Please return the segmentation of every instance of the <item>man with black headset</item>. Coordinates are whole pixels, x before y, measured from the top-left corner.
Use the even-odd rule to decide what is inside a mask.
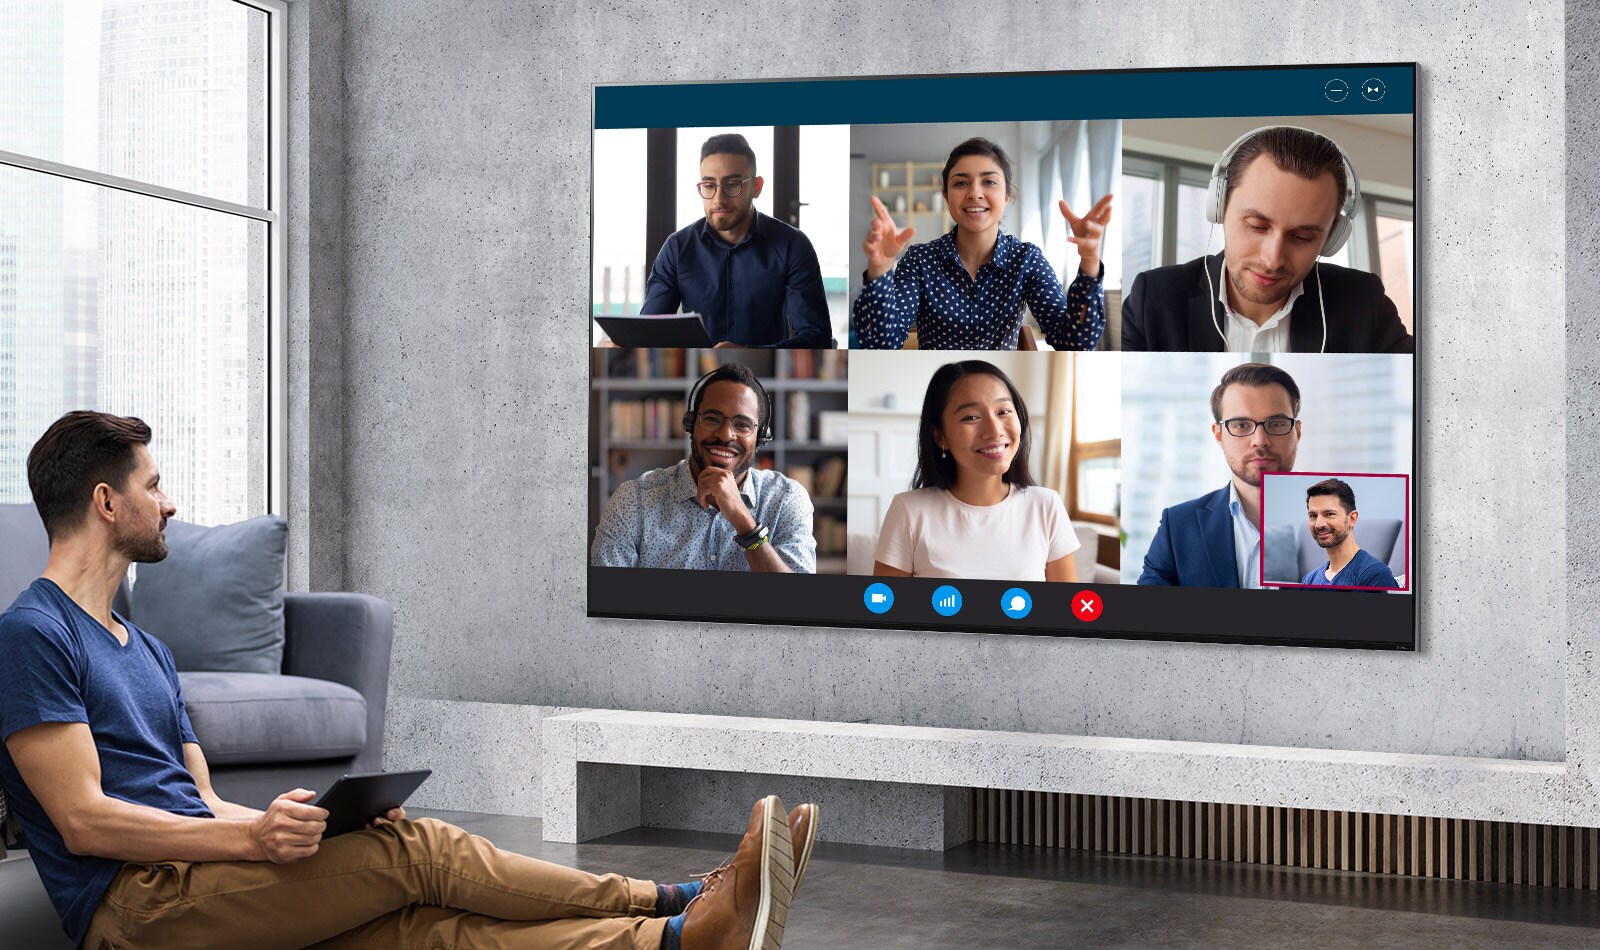
[[[771,402],[754,374],[743,364],[728,363],[702,377],[691,391],[683,424],[690,441],[690,456],[669,467],[653,470],[620,485],[605,504],[591,550],[591,566],[815,573],[816,555],[812,529],[813,505],[803,486],[778,471],[752,468],[758,449],[772,439]]]
[[[1415,343],[1375,274],[1317,261],[1335,254],[1347,242],[1360,207],[1360,185],[1353,166],[1337,144],[1319,133],[1297,127],[1273,126],[1246,133],[1224,152],[1214,167],[1208,193],[1207,220],[1224,227],[1225,251],[1185,263],[1146,271],[1135,279],[1122,307],[1122,351],[1336,352],[1414,353]]]

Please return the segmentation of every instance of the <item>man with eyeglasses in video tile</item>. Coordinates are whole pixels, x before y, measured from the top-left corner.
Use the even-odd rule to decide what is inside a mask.
[[[1232,473],[1229,483],[1221,489],[1164,510],[1155,536],[1145,556],[1140,585],[1228,588],[1261,588],[1261,486],[1263,472],[1292,472],[1302,431],[1299,415],[1302,394],[1292,377],[1281,368],[1263,363],[1246,363],[1227,370],[1211,394],[1212,432]]]
[[[809,239],[799,230],[754,208],[765,182],[757,172],[756,155],[743,135],[727,133],[712,136],[701,146],[700,177],[695,186],[703,201],[705,217],[667,237],[656,257],[646,287],[642,314],[697,312],[702,316],[707,335],[719,347],[766,347],[827,348],[832,345],[830,320],[817,255]]]
[[[690,442],[689,456],[674,465],[650,471],[619,486],[604,506],[591,550],[591,566],[800,573],[816,573],[816,546],[812,531],[813,505],[804,487],[778,471],[753,468],[759,448],[771,439],[771,403],[763,387],[747,366],[730,362],[703,376],[691,391],[683,423]]]

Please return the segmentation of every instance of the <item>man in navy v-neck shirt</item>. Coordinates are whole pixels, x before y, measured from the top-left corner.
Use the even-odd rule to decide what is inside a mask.
[[[264,812],[220,799],[186,710],[173,656],[163,644],[111,609],[112,598],[131,563],[159,562],[168,554],[163,528],[177,510],[161,489],[159,471],[147,447],[153,432],[138,418],[77,410],[56,421],[29,452],[29,486],[50,542],[50,558],[42,575],[0,617],[0,786],[19,818],[33,862],[70,938],[81,947],[310,946],[416,946],[633,947],[639,950],[710,950],[733,946],[778,949],[788,907],[800,877],[792,855],[807,852],[817,829],[815,805],[803,805],[787,816],[777,795],[758,801],[733,859],[700,880],[667,886],[615,874],[597,875],[503,851],[449,824],[391,809],[364,830],[324,838],[328,814],[305,788],[283,793]]]
[[[804,233],[784,222],[755,211],[754,204],[763,187],[754,152],[741,134],[716,134],[703,144],[698,187],[706,217],[670,235],[659,250],[649,277],[641,313],[698,312],[702,317],[708,337],[720,346],[822,348],[832,346],[830,324],[817,255]]]
[[[1339,478],[1328,478],[1307,489],[1307,507],[1310,531],[1316,543],[1327,551],[1330,560],[1313,569],[1302,579],[1302,583],[1317,586],[1379,588],[1396,588],[1400,586],[1389,567],[1382,561],[1360,548],[1353,533],[1358,517],[1353,490],[1349,484]]]

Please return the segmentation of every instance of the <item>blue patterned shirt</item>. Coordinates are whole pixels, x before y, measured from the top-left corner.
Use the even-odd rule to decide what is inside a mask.
[[[672,466],[653,470],[620,485],[605,504],[592,547],[590,563],[594,566],[750,571],[745,553],[735,542],[736,533],[730,523],[716,512],[702,509],[695,499],[697,484],[690,475],[688,458]],[[813,505],[803,486],[779,472],[752,468],[747,473],[739,494],[757,522],[769,528],[769,543],[794,573],[816,573],[816,546],[812,531]]]
[[[908,246],[890,271],[867,283],[853,304],[851,323],[858,348],[901,349],[913,324],[917,329],[920,349],[1016,350],[1022,321],[1021,308],[1026,303],[1051,346],[1059,350],[1092,350],[1098,345],[1107,323],[1101,283],[1104,269],[1094,276],[1079,273],[1064,294],[1059,278],[1038,246],[1000,232],[992,259],[979,267],[975,281],[967,272],[957,252],[955,232],[949,232],[932,242]]]

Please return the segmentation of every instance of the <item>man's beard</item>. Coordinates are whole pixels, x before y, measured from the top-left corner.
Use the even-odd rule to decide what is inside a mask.
[[[1254,457],[1244,459],[1237,463],[1230,463],[1230,467],[1235,476],[1248,485],[1259,488],[1261,484],[1261,470],[1252,467],[1250,463]],[[1273,470],[1288,470],[1288,466],[1283,463],[1281,459],[1277,459]]]
[[[754,210],[753,204],[742,209],[732,208],[722,210],[733,212],[733,217],[726,225],[719,228],[713,223],[713,230],[724,232],[735,230],[742,226],[753,216]],[[715,220],[708,214],[708,220]]]
[[[169,550],[160,530],[151,534],[142,536],[121,536],[116,539],[115,550],[121,556],[135,563],[154,563],[162,561],[168,556]]]
[[[704,451],[705,446],[700,443],[695,443],[692,452],[692,459],[698,471],[702,472],[713,467],[721,468],[721,465],[712,465]],[[754,455],[751,453],[743,455],[738,463],[731,471],[736,479],[748,471],[754,461]],[[728,443],[713,442],[712,445],[721,446],[728,446]]]
[[[1243,274],[1246,262],[1241,262],[1234,266],[1227,266],[1227,277],[1239,297],[1252,303],[1260,305],[1278,304],[1287,298],[1300,281],[1292,281],[1287,278],[1293,275],[1281,275],[1265,274],[1264,276],[1283,276],[1278,285],[1270,290],[1262,290],[1245,281]]]
[[[1338,546],[1344,542],[1349,536],[1351,529],[1348,528],[1342,532],[1335,530],[1324,536],[1319,536],[1313,534],[1314,541],[1321,547],[1325,549],[1330,549]]]

